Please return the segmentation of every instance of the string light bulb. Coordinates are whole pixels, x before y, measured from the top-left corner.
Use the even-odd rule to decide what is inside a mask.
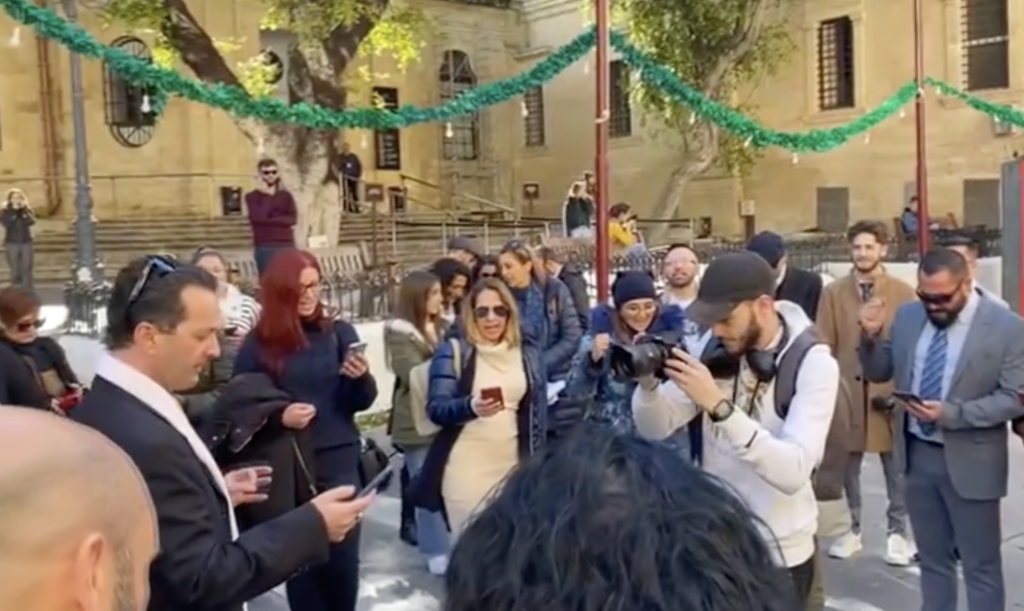
[[[444,134],[445,138],[450,139],[454,137],[454,131],[452,123],[448,122],[445,126],[445,130]]]
[[[583,71],[586,76],[590,73],[590,63],[589,59],[588,59],[584,61],[583,66]]]
[[[902,119],[906,117],[906,108],[901,106],[899,114],[899,118]]]
[[[691,112],[689,118],[688,122],[690,126],[693,126],[697,121],[697,116],[695,112]]]
[[[791,164],[795,165],[799,163],[799,157],[798,155],[795,151],[792,155],[791,160]]]
[[[140,109],[142,113],[148,114],[152,112],[152,107],[150,97],[148,94],[144,94],[142,98]]]
[[[753,141],[753,137],[751,136],[744,141],[744,147],[748,149],[751,145]]]
[[[864,142],[865,144],[869,144],[871,140],[871,137],[870,132],[866,132],[864,136]]]
[[[527,118],[530,114],[529,109],[525,101],[521,101],[521,113],[523,118]]]
[[[20,46],[21,42],[21,27],[15,27],[10,38],[8,42],[11,47],[16,47]]]

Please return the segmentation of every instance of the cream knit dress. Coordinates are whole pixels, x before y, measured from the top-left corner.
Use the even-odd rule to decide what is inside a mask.
[[[517,413],[520,402],[527,392],[527,378],[523,365],[521,348],[510,348],[504,343],[491,346],[476,346],[475,376],[472,385],[474,396],[484,388],[501,387],[505,409],[490,417],[474,419],[465,425],[450,454],[443,479],[442,491],[453,537],[459,535],[474,512],[484,504],[491,493],[518,462],[518,438]]]

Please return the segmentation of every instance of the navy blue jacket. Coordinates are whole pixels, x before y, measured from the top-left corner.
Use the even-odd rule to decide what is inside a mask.
[[[522,301],[526,290],[512,290],[513,294],[516,298],[524,334],[538,339],[539,344],[542,348],[544,366],[547,380],[552,381],[564,380],[570,368],[572,358],[584,333],[573,298],[567,286],[555,277],[548,276],[545,283],[541,288],[545,305],[546,329],[534,329],[531,320],[531,312],[525,311],[525,305]]]
[[[279,387],[290,395],[294,401],[312,404],[318,410],[311,424],[313,445],[316,451],[358,443],[359,432],[354,421],[355,414],[370,408],[377,396],[376,382],[371,373],[355,380],[339,375],[340,367],[346,356],[347,347],[361,340],[353,324],[340,320],[334,322],[327,332],[313,326],[305,326],[308,346],[286,357],[279,376],[269,371],[259,360],[260,347],[254,334],[250,334],[245,340],[236,359],[234,373],[239,374],[254,372],[265,373],[271,376]]]

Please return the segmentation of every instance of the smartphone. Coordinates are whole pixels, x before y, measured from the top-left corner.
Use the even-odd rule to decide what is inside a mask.
[[[902,401],[910,403],[923,403],[922,399],[916,395],[912,393],[903,391],[894,391],[892,394],[894,397]]]
[[[359,491],[356,498],[362,498],[376,491],[380,488],[393,476],[395,460],[393,455],[385,468]]]
[[[358,342],[349,345],[347,351],[352,354],[356,354],[361,356],[365,355],[366,350],[368,346],[368,342]]]
[[[484,400],[496,402],[503,405],[503,393],[501,387],[493,387],[480,390],[481,398]]]

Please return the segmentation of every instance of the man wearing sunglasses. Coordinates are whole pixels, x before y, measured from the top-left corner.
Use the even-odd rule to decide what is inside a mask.
[[[294,227],[297,221],[297,211],[295,202],[291,193],[281,185],[279,167],[273,159],[261,159],[258,164],[258,171],[256,189],[246,194],[245,201],[253,236],[254,255],[259,275],[263,273],[273,256],[278,250],[295,247]]]
[[[117,274],[108,306],[107,352],[99,357],[91,390],[71,414],[74,420],[100,431],[133,459],[152,494],[158,520],[160,552],[152,568],[150,611],[242,611],[244,603],[284,582],[303,568],[326,561],[330,543],[340,542],[357,523],[374,495],[355,500],[352,486],[326,490],[307,504],[239,534],[232,506],[260,490],[257,469],[244,469],[224,475],[172,393],[193,387],[210,359],[219,355],[218,334],[222,321],[215,278],[205,270],[153,256],[134,261]]]
[[[918,300],[898,308],[887,338],[883,330],[886,312],[876,301],[865,303],[860,312],[860,324],[864,334],[859,348],[864,374],[871,383],[893,382],[897,428],[894,450],[906,456],[905,502],[919,550],[923,611],[956,611],[958,595],[957,551],[961,560],[969,611],[988,611],[1007,608],[1001,556],[1000,504],[1008,485],[1008,422],[1024,415],[1024,321],[1018,315],[973,291],[968,263],[959,253],[944,247],[925,254],[918,267]]]

